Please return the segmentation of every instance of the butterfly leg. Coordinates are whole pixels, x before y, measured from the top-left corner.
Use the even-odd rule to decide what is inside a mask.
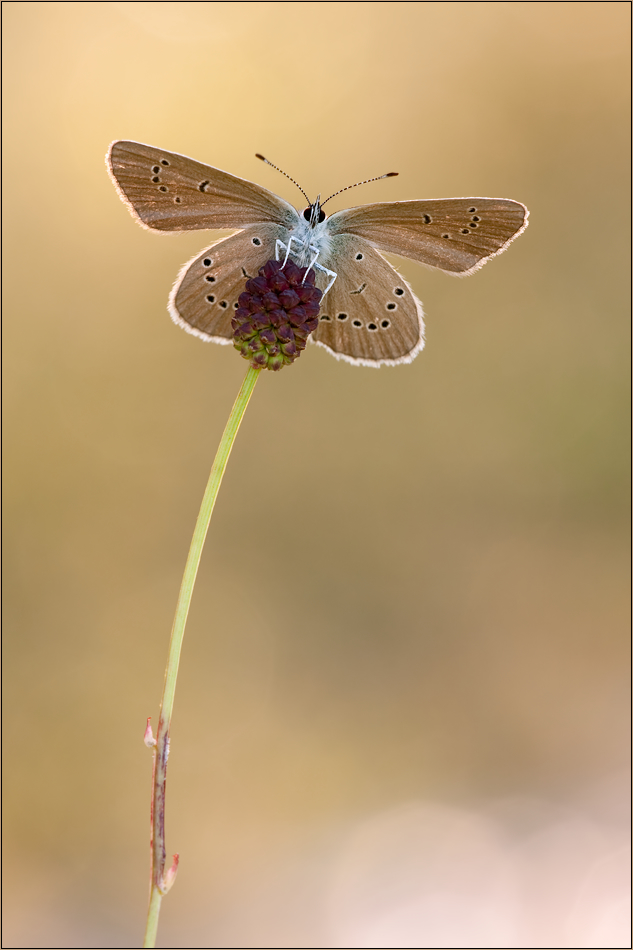
[[[309,249],[314,255],[308,265],[308,270],[314,266],[317,260],[320,253],[319,249],[313,245],[309,245]]]
[[[288,243],[286,246],[281,240],[277,239],[275,243],[275,259],[278,260],[280,259],[280,249],[285,250],[285,255],[282,266],[286,265],[291,249],[293,239],[291,235],[288,239]]]
[[[325,296],[334,283],[338,275],[337,273],[322,266],[315,262],[313,266],[318,270],[326,274],[331,278],[325,289],[322,296]]]
[[[331,287],[336,279],[337,273],[330,270],[317,263],[317,259],[321,251],[315,245],[309,245],[309,249],[314,255],[308,266],[308,270],[313,267],[318,270],[326,274],[331,278],[324,292],[324,296]]]

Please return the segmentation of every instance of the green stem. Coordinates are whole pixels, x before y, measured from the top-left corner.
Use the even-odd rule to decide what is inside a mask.
[[[178,863],[178,855],[174,856],[172,868],[165,874],[166,849],[165,844],[165,793],[167,760],[169,752],[169,736],[180,655],[186,622],[201,555],[216,499],[233,444],[259,374],[261,370],[250,367],[232,409],[213,464],[196,523],[182,580],[171,636],[160,715],[154,749],[153,781],[151,815],[151,876],[149,909],[143,948],[154,948],[162,898],[173,883]]]

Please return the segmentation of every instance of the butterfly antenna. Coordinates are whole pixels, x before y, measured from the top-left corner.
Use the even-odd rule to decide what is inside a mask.
[[[392,172],[379,176],[363,181],[357,183],[346,187],[338,191],[332,195],[325,201],[321,203],[321,207],[330,200],[343,192],[367,183],[368,183],[386,178],[398,176],[399,173],[395,172]]]
[[[272,167],[283,175],[296,185],[306,199],[308,203],[308,205],[312,206],[312,203],[308,197],[305,192],[298,183],[286,173],[267,159],[262,155],[256,152],[256,157]]]

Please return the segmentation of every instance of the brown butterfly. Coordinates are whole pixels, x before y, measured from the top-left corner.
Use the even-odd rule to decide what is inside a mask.
[[[119,194],[141,226],[157,231],[239,228],[237,233],[213,243],[182,268],[170,296],[169,309],[174,322],[204,340],[225,344],[233,343],[232,315],[247,277],[255,276],[268,259],[291,257],[297,265],[315,267],[318,285],[324,292],[318,326],[310,338],[337,357],[357,365],[375,366],[408,363],[424,348],[423,307],[409,286],[379,251],[393,253],[458,276],[468,276],[504,250],[528,225],[528,211],[522,203],[510,199],[464,198],[401,201],[371,204],[339,211],[327,218],[318,197],[302,212],[259,185],[181,155],[131,141],[117,141],[112,144],[105,160]]]

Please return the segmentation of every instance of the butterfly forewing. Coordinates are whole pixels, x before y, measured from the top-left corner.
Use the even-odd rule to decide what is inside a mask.
[[[491,257],[503,251],[527,226],[527,209],[521,203],[508,199],[476,198],[420,200],[370,204],[335,213],[328,220],[329,231],[333,234],[353,234],[363,238],[382,250],[400,255],[453,274],[464,276],[476,270]]]
[[[322,263],[337,272],[338,276],[322,302],[318,328],[314,334],[315,341],[325,347],[336,356],[357,364],[375,366],[410,362],[424,346],[422,307],[407,284],[390,264],[368,242],[351,235],[342,234],[332,237],[330,248]]]
[[[169,305],[171,316],[177,324],[200,338],[218,343],[232,343],[233,332],[231,320],[236,308],[239,295],[244,291],[246,278],[257,276],[259,268],[275,255],[275,241],[286,233],[280,225],[264,224],[250,227],[214,244],[182,268],[171,294]]]
[[[298,212],[282,199],[258,185],[184,156],[132,141],[119,141],[112,144],[107,157],[108,167],[121,196],[141,223],[149,228],[164,231],[177,231],[199,229],[240,228],[257,222],[272,222],[290,227],[298,219]]]

